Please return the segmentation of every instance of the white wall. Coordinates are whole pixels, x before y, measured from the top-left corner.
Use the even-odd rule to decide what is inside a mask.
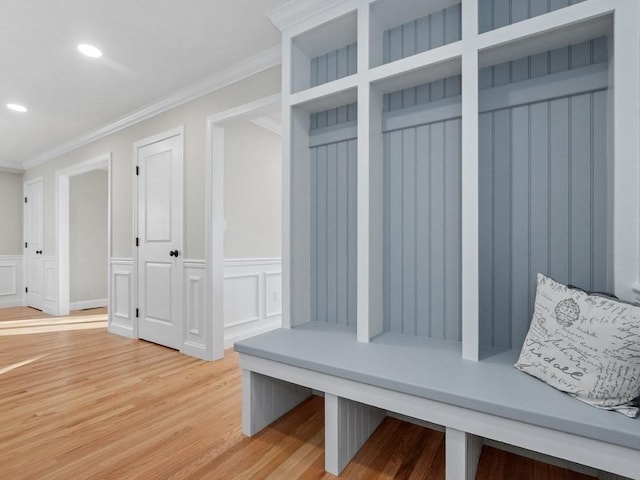
[[[2,224],[0,228],[0,255],[23,255],[23,181],[22,174],[0,172],[0,220]]]
[[[70,300],[72,304],[80,302],[95,302],[90,306],[98,306],[98,301],[107,299],[108,270],[108,255],[107,251],[108,241],[108,172],[104,170],[95,170],[83,174],[70,177],[69,184],[69,195],[70,289]],[[89,308],[88,304],[79,308]]]
[[[204,259],[205,244],[205,155],[206,119],[209,115],[280,92],[280,67],[276,66],[192,101],[93,142],[29,170],[25,174],[26,180],[40,176],[44,176],[45,233],[44,247],[45,255],[55,255],[55,172],[59,170],[106,153],[112,152],[112,258],[131,258],[133,254],[133,165],[132,154],[134,142],[184,124],[185,140],[185,258]]]
[[[224,250],[225,258],[272,258],[281,256],[281,167],[281,137],[246,120],[235,120],[224,124],[225,132],[224,199],[226,226]]]

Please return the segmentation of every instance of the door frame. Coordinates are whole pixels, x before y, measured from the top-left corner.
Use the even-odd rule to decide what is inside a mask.
[[[44,209],[44,176],[39,176],[23,182],[23,197],[28,198],[27,191],[29,185],[37,183],[42,183],[42,204],[42,246],[44,251],[44,238],[45,234],[44,229],[44,222],[45,218]],[[23,264],[22,268],[23,274],[23,280],[22,291],[24,295],[23,305],[28,306],[28,296],[25,290],[28,285],[29,276],[28,273],[28,253],[25,248],[23,256]],[[27,240],[27,234],[28,224],[26,216],[26,201],[23,207],[23,240],[22,244],[24,245]],[[45,255],[43,254],[41,259],[42,263],[42,273],[41,271],[42,284],[41,288],[42,292],[42,304],[40,307],[44,313],[45,294],[44,296],[44,259]]]
[[[137,172],[138,162],[138,150],[148,145],[177,136],[181,139],[181,148],[183,160],[183,172],[185,159],[184,150],[184,125],[181,125],[162,132],[139,140],[133,143],[132,165],[133,185],[133,226],[132,230],[133,234],[132,243],[133,246],[132,291],[133,313],[137,310],[139,297],[138,280],[138,263],[139,259],[138,248],[136,248],[135,241],[138,236],[138,201],[139,189]],[[184,253],[185,239],[184,235],[186,231],[184,193],[187,191],[184,188],[184,182],[185,176],[183,175],[183,214],[181,219],[182,223],[183,242],[182,251],[182,262],[185,258]],[[133,334],[133,338],[139,339],[139,319],[136,315],[132,318]],[[181,332],[180,351],[183,352],[185,335],[183,326]],[[183,300],[182,310],[184,313],[184,298]]]
[[[69,315],[70,307],[70,221],[69,211],[70,177],[96,170],[107,170],[108,181],[107,194],[107,274],[107,302],[109,306],[111,299],[111,282],[112,228],[112,154],[109,152],[73,165],[55,173],[56,197],[56,247],[58,288],[57,297],[57,314],[62,316]],[[112,312],[108,310],[108,323],[111,323]]]
[[[281,94],[278,93],[208,116],[206,122],[206,155],[205,210],[205,255],[207,283],[210,295],[206,295],[206,302],[205,309],[211,321],[205,323],[206,337],[206,346],[208,358],[213,360],[223,358],[224,354],[224,171],[224,148],[225,122],[255,115],[256,111],[276,106],[281,104]]]

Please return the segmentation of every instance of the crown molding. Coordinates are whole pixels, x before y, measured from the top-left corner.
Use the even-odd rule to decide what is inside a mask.
[[[15,173],[20,174],[24,172],[24,168],[20,163],[16,162],[4,161],[0,161],[0,172],[5,173]]]
[[[18,167],[21,171],[37,166],[90,143],[124,129],[169,110],[205,95],[225,87],[275,66],[281,64],[281,46],[277,45],[269,49],[236,64],[201,81],[195,83],[183,89],[160,101],[147,106],[96,130],[87,133],[26,160]]]
[[[251,124],[252,123],[269,131],[277,135],[282,135],[282,127],[281,122],[278,121],[266,116],[262,116],[264,117],[259,117],[251,120]]]
[[[338,5],[345,3],[347,0],[291,0],[281,6],[274,9],[267,13],[267,17],[281,32],[320,13],[331,9]]]

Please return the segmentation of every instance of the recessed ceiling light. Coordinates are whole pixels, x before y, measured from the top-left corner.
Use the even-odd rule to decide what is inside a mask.
[[[27,112],[27,108],[19,104],[9,103],[5,106],[9,109],[17,112],[21,112],[22,113]]]
[[[94,58],[98,58],[102,56],[102,51],[96,47],[92,45],[86,44],[80,44],[76,47],[81,53],[87,56]]]

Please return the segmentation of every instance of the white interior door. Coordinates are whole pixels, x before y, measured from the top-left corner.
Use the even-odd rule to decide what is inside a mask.
[[[26,289],[27,305],[42,310],[44,297],[43,292],[43,277],[44,273],[43,262],[43,226],[44,222],[43,199],[43,180],[39,179],[25,184],[25,211],[24,222],[26,270]]]
[[[140,142],[136,144],[138,175],[138,210],[137,225],[138,259],[137,263],[138,285],[138,337],[176,349],[181,349],[183,335],[182,328],[182,280],[183,218],[183,141],[182,132],[151,142]]]

